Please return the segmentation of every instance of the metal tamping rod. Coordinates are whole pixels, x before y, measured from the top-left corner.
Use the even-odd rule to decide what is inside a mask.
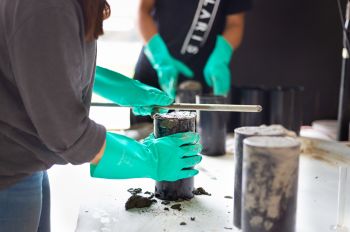
[[[219,104],[201,104],[179,103],[174,103],[174,104],[167,106],[154,106],[155,110],[158,108],[162,108],[172,110],[189,110],[210,111],[216,111],[235,112],[260,112],[263,110],[262,106],[258,105],[241,105]],[[95,106],[114,107],[124,107],[113,103],[92,103],[91,106]]]
[[[209,111],[213,111],[244,112],[260,112],[264,109],[259,105],[240,105],[220,104],[200,104],[180,103],[174,103],[174,104],[167,106],[158,106],[158,108],[162,108],[172,110],[192,110]]]

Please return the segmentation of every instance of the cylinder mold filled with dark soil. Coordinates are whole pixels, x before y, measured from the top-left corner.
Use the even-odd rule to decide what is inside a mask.
[[[218,156],[226,154],[226,135],[227,133],[226,128],[227,124],[228,114],[224,112],[218,112],[200,111],[198,119],[198,131],[201,137],[201,143],[203,147],[202,154],[209,156]],[[204,95],[202,96],[196,96],[196,103],[203,104],[224,104],[228,101],[226,98],[221,96]]]
[[[286,135],[287,131],[281,126],[275,125],[270,126],[250,127],[243,127],[235,129],[235,133],[234,156],[235,169],[234,192],[234,223],[235,227],[241,229],[241,214],[242,192],[242,176],[243,154],[243,140],[249,137],[256,136],[282,136]]]
[[[298,175],[300,148],[300,144],[296,139],[288,137],[261,137],[251,137],[244,140],[243,180],[242,185],[243,200],[242,205],[242,232],[295,232],[297,201]]]
[[[156,138],[158,138],[178,133],[185,132],[195,132],[196,128],[196,113],[192,112],[173,112],[165,114],[158,114],[154,115],[154,134]],[[156,197],[163,200],[169,200],[188,199],[193,198],[194,182],[194,178],[193,177],[189,178],[183,179],[173,182],[167,181],[156,181],[155,193]]]
[[[180,84],[177,91],[176,102],[179,103],[196,103],[196,95],[201,95],[202,93],[202,86],[200,82],[191,80],[189,81],[185,81]]]

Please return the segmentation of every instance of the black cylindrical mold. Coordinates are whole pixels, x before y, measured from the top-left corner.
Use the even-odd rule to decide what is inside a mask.
[[[191,80],[189,81],[185,81],[180,84],[177,91],[176,102],[179,103],[196,103],[196,95],[201,95],[202,93],[202,86],[200,82]]]
[[[178,133],[185,132],[196,132],[196,113],[192,112],[183,112],[173,112],[165,114],[158,114],[154,115],[154,134],[156,138],[158,138]],[[183,179],[173,182],[169,181],[157,181],[155,188],[155,196],[160,199],[166,200],[190,199],[194,196],[192,192],[194,189],[194,178],[193,177],[189,178]],[[170,154],[173,151],[169,151]]]
[[[286,128],[295,132],[299,134],[302,123],[302,99],[303,87],[278,87],[270,90],[270,124],[280,124]]]
[[[236,128],[240,127],[240,112],[230,112],[227,124],[227,132],[229,133],[233,133]],[[239,88],[237,87],[232,87],[232,91],[230,93],[228,97],[231,100],[226,103],[228,104],[241,104],[240,99],[240,95]]]
[[[227,116],[229,115],[223,112],[218,112],[200,111],[198,119],[198,131],[201,137],[201,143],[203,147],[202,154],[209,156],[218,156],[226,154],[226,136],[227,132],[226,133]],[[204,95],[202,96],[196,96],[196,103],[203,104],[226,104],[226,98],[222,96]]]
[[[298,175],[300,148],[300,144],[295,138],[287,137],[251,137],[244,140],[243,180],[242,185],[243,194],[242,211],[242,232],[295,232],[296,222],[297,199],[298,179]]]
[[[282,136],[286,135],[286,131],[283,127],[276,125],[271,126],[249,127],[245,127],[237,128],[235,131],[234,157],[235,169],[234,192],[234,206],[233,213],[234,211],[233,217],[234,216],[233,222],[235,227],[241,229],[241,215],[242,193],[242,176],[243,154],[243,140],[249,137],[256,136]]]
[[[259,126],[264,124],[268,124],[268,114],[269,110],[268,99],[267,91],[262,87],[241,87],[239,91],[240,93],[240,104],[245,105],[260,105],[263,107],[263,111],[258,113],[240,113],[240,125],[241,127],[246,126]]]

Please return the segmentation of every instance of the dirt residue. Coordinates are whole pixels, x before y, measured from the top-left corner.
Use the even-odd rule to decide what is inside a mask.
[[[206,195],[211,196],[211,194],[207,192],[201,187],[198,188],[192,191],[193,194],[196,195]]]
[[[182,204],[175,204],[171,206],[171,209],[174,209],[180,211],[182,210],[181,205]]]
[[[127,201],[125,204],[125,209],[127,210],[135,208],[141,208],[150,207],[153,203],[157,203],[157,202],[154,198],[153,200],[146,197],[144,197],[137,195],[132,195]]]
[[[300,138],[299,140],[301,143],[301,155],[307,157],[309,157],[317,160],[322,161],[334,166],[338,166],[340,164],[350,164],[350,160],[343,156],[335,153],[331,153],[327,151],[317,148],[314,141],[310,139],[306,139]]]
[[[129,188],[127,191],[133,195],[134,195],[138,194],[142,192],[142,189],[140,188]]]
[[[168,205],[172,202],[168,201],[162,201],[161,204],[166,205]]]

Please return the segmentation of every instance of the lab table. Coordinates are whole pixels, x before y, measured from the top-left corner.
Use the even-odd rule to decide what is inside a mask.
[[[148,179],[108,180],[91,178],[81,202],[76,232],[213,232],[236,231],[233,225],[233,204],[234,166],[234,156],[231,152],[219,157],[205,157],[197,168],[201,171],[195,178],[195,187],[202,187],[212,195],[195,196],[191,201],[175,202],[165,206],[160,199],[149,208],[125,210],[125,203],[131,195],[127,190],[131,188],[142,188],[143,192],[147,191],[154,192],[155,181]],[[338,176],[340,166],[347,166],[350,162],[350,148],[343,144],[316,140],[302,140],[306,147],[300,157],[298,195],[297,226],[297,232],[324,232],[331,231],[330,227],[336,223],[337,211]],[[350,229],[350,176],[348,177],[346,190],[347,198],[345,209],[345,224]],[[169,207],[176,203],[180,203],[183,210],[179,211]],[[232,150],[232,140],[228,139],[229,150]],[[166,206],[170,210],[163,210]],[[179,225],[183,222],[187,225]]]

